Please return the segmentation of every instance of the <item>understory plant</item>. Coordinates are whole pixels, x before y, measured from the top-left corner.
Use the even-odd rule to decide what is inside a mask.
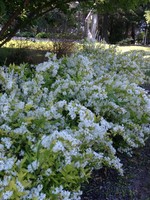
[[[0,147],[0,199],[20,199],[24,200],[28,199],[37,200],[79,200],[81,195],[80,187],[82,183],[88,180],[93,169],[99,169],[104,166],[114,168],[123,174],[123,168],[119,158],[116,152],[125,152],[131,156],[133,148],[143,145],[149,136],[150,130],[150,97],[146,91],[139,86],[144,82],[144,76],[142,69],[145,64],[142,56],[133,52],[126,54],[118,53],[115,48],[106,48],[102,46],[98,47],[87,44],[81,51],[68,57],[57,59],[55,55],[47,53],[48,61],[40,64],[29,69],[28,64],[23,64],[19,66],[12,65],[8,68],[4,66],[0,68],[0,134],[1,138]]]

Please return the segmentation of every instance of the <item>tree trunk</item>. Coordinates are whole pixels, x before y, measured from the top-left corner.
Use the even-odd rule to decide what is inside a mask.
[[[97,35],[98,21],[98,14],[93,14],[92,16],[92,20],[91,29],[92,39],[95,40]]]
[[[143,40],[143,44],[146,45],[147,43],[147,39],[148,31],[148,27],[146,25],[145,32]]]
[[[125,27],[125,39],[129,37],[129,24],[130,23],[126,22]]]
[[[24,8],[19,9],[15,11],[14,12],[13,14],[3,26],[1,30],[0,31],[0,47],[2,47],[6,42],[10,41],[12,37],[16,34],[18,30],[20,30],[26,26],[27,25],[28,25],[34,20],[48,12],[55,9],[55,5],[53,5],[50,7],[46,6],[50,4],[49,3],[48,1],[47,4],[44,4],[43,7],[37,7],[39,8],[33,7],[32,6],[32,11],[30,12],[29,13],[25,19],[23,21],[20,17],[20,13],[22,13],[23,9],[29,5],[29,0],[26,0],[24,6]],[[45,8],[49,7],[48,8],[48,9]]]
[[[132,39],[132,44],[135,44],[135,27],[134,23],[132,23],[131,28],[131,36],[133,40]]]
[[[92,41],[95,41],[96,39],[97,32],[98,22],[98,15],[96,14],[92,14],[92,11],[90,11],[87,16],[85,20],[85,37]]]
[[[103,40],[108,43],[109,42],[108,35],[109,19],[109,15],[108,14],[104,14],[103,18],[102,31],[102,40]]]

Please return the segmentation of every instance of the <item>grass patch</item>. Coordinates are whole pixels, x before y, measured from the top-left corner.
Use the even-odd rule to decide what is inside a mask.
[[[0,48],[0,65],[8,65],[13,63],[17,64],[17,65],[22,63],[37,64],[43,62],[45,59],[46,61],[45,55],[47,51],[45,50],[28,49],[22,48],[9,48],[3,47],[5,48]]]
[[[4,45],[4,47],[9,48],[20,48],[18,49],[23,48],[27,49],[40,50],[51,50],[53,47],[53,42],[49,41],[36,41],[32,40],[34,41],[28,40],[12,40],[10,41]]]
[[[37,64],[42,62],[46,60],[45,55],[46,52],[52,52],[56,53],[57,57],[60,57],[64,55],[69,55],[75,51],[75,49],[82,49],[82,45],[78,43],[74,43],[63,41],[59,42],[45,41],[40,41],[32,40],[34,41],[28,40],[12,40],[7,43],[1,48],[0,49],[0,65],[8,65],[11,63],[19,64],[22,63]],[[117,46],[118,50],[122,52],[123,53],[133,51],[141,52],[145,52],[147,56],[145,56],[145,57],[149,63],[150,59],[150,47],[138,46]],[[108,48],[112,46],[112,45],[103,44],[107,48]],[[97,46],[99,46],[99,43],[97,43]]]
[[[53,43],[51,42],[35,41],[37,42],[26,40],[11,40],[11,41],[7,43],[1,48],[0,49],[0,65],[8,65],[12,63],[18,64],[22,63],[37,64],[42,62],[46,59],[45,56],[46,52],[48,51],[52,51],[53,45]]]
[[[0,65],[8,65],[12,63],[18,64],[22,63],[37,64],[42,62],[46,60],[45,56],[46,52],[52,52],[56,54],[58,58],[59,58],[65,55],[69,55],[74,52],[77,46],[75,43],[66,41],[65,40],[60,42],[42,41],[19,40],[18,40],[11,40],[11,41],[7,43],[1,48],[0,49]]]
[[[144,51],[150,54],[150,47],[141,46],[137,46],[133,45],[135,46],[118,46],[119,50],[123,51],[121,52],[134,51]]]
[[[21,48],[41,50],[52,50],[53,48],[53,46],[54,42],[50,41],[39,41],[23,40],[12,40],[10,41],[4,45],[4,47],[9,48]],[[117,46],[119,50],[121,50],[123,52],[132,51],[136,50],[141,51],[141,50],[146,52],[149,53],[150,53],[150,47],[141,46],[137,46],[133,45],[135,46]],[[110,45],[104,44],[104,45],[110,47],[108,46],[112,46]],[[82,46],[78,44],[77,46],[81,46],[80,47]]]

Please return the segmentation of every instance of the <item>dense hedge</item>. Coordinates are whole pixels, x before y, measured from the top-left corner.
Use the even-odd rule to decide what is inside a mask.
[[[8,68],[4,67],[0,67],[0,133],[1,137],[0,150],[0,199],[24,199],[79,200],[82,192],[80,190],[81,183],[85,182],[90,176],[91,171],[106,166],[115,168],[122,174],[122,165],[115,152],[125,152],[132,155],[132,149],[144,144],[150,132],[150,98],[145,90],[138,85],[144,83],[144,75],[141,70],[145,65],[142,55],[134,52],[122,54],[117,52],[115,48],[106,48],[102,46],[98,47],[86,44],[81,52],[60,59],[56,59],[55,55],[47,54],[50,60],[33,67],[36,70],[32,70],[25,64],[18,66],[13,65]]]

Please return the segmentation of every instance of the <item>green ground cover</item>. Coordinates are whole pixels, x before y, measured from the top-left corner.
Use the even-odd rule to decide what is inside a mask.
[[[4,66],[0,67],[0,133],[1,137],[0,154],[0,199],[9,199],[64,200],[77,200],[81,199],[82,190],[81,184],[87,182],[93,170],[100,169],[104,167],[114,169],[122,175],[124,167],[120,159],[121,154],[132,155],[133,150],[144,145],[150,134],[150,97],[143,87],[139,86],[145,83],[146,79],[144,71],[149,65],[145,58],[145,52],[141,51],[133,51],[120,53],[114,46],[105,47],[105,45],[90,43],[84,43],[83,48],[70,56],[57,59],[56,55],[52,53],[46,53],[47,61],[31,66],[27,64]]]

